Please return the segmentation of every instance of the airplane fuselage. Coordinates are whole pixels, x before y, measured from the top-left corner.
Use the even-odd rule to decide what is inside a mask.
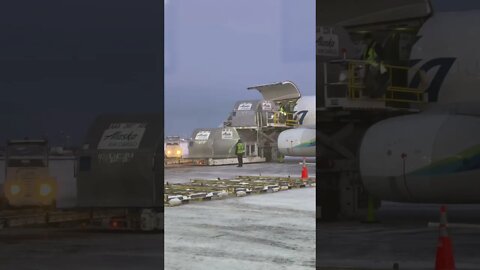
[[[290,156],[313,157],[316,155],[316,132],[315,128],[316,114],[316,101],[315,96],[305,96],[298,99],[294,111],[294,117],[298,122],[299,126],[295,128],[283,131],[279,134],[278,141],[278,149],[283,155]]]
[[[381,121],[369,128],[364,136],[360,150],[360,166],[362,181],[367,190],[381,199],[395,201],[443,203],[480,203],[480,126],[480,67],[479,60],[480,30],[476,27],[480,22],[480,10],[471,11],[436,13],[425,22],[418,33],[420,37],[411,50],[410,61],[413,67],[425,71],[423,78],[419,72],[410,73],[410,87],[416,87],[425,82],[429,104],[425,111],[418,114],[391,118]]]

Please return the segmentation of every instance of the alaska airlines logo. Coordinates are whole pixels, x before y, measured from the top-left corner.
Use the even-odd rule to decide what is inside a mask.
[[[252,106],[252,103],[242,103],[239,105],[237,110],[251,110]]]
[[[331,48],[334,47],[336,42],[332,39],[334,38],[324,39],[325,38],[321,36],[317,39],[317,43],[321,46],[327,47]]]
[[[456,59],[457,58],[435,58],[428,61],[418,69],[426,73],[433,68],[438,67],[438,70],[426,90],[426,92],[428,95],[429,102],[434,102],[438,101],[438,95],[445,78],[447,74],[451,68]],[[422,79],[421,75],[418,71],[412,79],[409,85],[410,88],[418,88],[420,84]],[[420,59],[412,59],[409,64],[411,68],[422,60]]]
[[[303,125],[304,119],[308,112],[308,110],[303,110],[301,111],[294,111],[294,120],[298,120],[299,125]]]
[[[104,131],[102,136],[97,147],[99,149],[137,149],[139,146],[145,131],[145,124],[141,123],[113,123]]]
[[[195,141],[207,141],[210,135],[210,131],[200,131],[196,134],[195,139]]]
[[[119,131],[117,131],[113,133],[104,137],[104,140],[122,140],[129,141],[134,140],[137,138],[138,134],[134,133],[135,132],[123,133]]]
[[[222,132],[222,139],[233,139],[233,131],[230,129],[223,129]]]

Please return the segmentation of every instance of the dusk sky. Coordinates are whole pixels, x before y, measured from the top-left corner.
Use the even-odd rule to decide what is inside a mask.
[[[37,138],[46,134],[53,144],[63,142],[62,133],[71,136],[71,143],[78,145],[83,139],[87,129],[93,119],[97,114],[105,112],[158,112],[162,110],[163,34],[163,2],[156,0],[144,0],[140,1],[118,0],[46,1],[20,0],[2,3],[0,10],[0,128],[0,145],[7,138]]]
[[[304,95],[313,95],[315,90],[315,0],[168,0],[164,2],[156,0],[133,1],[129,0],[36,1],[32,0],[17,0],[1,3],[0,15],[0,141],[10,138],[46,136],[55,143],[64,142],[63,134],[70,135],[72,144],[80,144],[94,116],[106,112],[165,112],[166,135],[180,135],[187,138],[196,127],[216,127],[224,121],[237,100],[261,98],[257,92],[245,90],[249,86],[286,80],[295,81]],[[438,0],[433,3],[437,11],[460,10],[480,7],[479,1],[471,0],[452,1]],[[165,29],[163,23],[163,7],[165,11]],[[164,29],[165,33],[165,53],[163,47]],[[162,79],[165,75],[165,89]]]
[[[165,4],[165,135],[178,135],[188,138],[195,128],[219,126],[227,117],[237,100],[260,99],[261,95],[257,91],[245,89],[250,86],[289,80],[295,82],[303,95],[315,95],[315,0],[294,1],[290,0],[199,0],[168,0]]]

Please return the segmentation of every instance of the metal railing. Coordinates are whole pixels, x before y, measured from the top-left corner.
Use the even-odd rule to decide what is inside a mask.
[[[288,113],[276,111],[272,112],[268,112],[272,115],[269,118],[267,113],[267,115],[268,123],[271,124],[275,125],[284,126],[283,125],[291,127],[298,125],[298,120],[296,119],[295,118],[293,113]]]
[[[426,103],[425,92],[426,89],[421,87],[415,88],[408,87],[405,81],[405,85],[401,84],[394,84],[395,80],[394,74],[405,74],[407,77],[409,72],[420,72],[420,76],[422,71],[413,69],[405,66],[383,65],[389,77],[388,80],[384,97],[378,98],[378,99],[386,101],[408,103]],[[364,81],[367,65],[367,61],[357,60],[349,60],[347,73],[348,81],[347,88],[348,86],[348,97],[352,99],[358,99],[362,97],[366,88]]]

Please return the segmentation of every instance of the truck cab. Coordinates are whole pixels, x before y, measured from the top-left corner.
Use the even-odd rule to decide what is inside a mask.
[[[48,162],[48,157],[49,149],[47,140],[27,140],[8,140],[6,145],[5,168],[5,182],[3,192],[9,206],[46,206],[55,204],[57,184],[56,179],[50,176]]]

